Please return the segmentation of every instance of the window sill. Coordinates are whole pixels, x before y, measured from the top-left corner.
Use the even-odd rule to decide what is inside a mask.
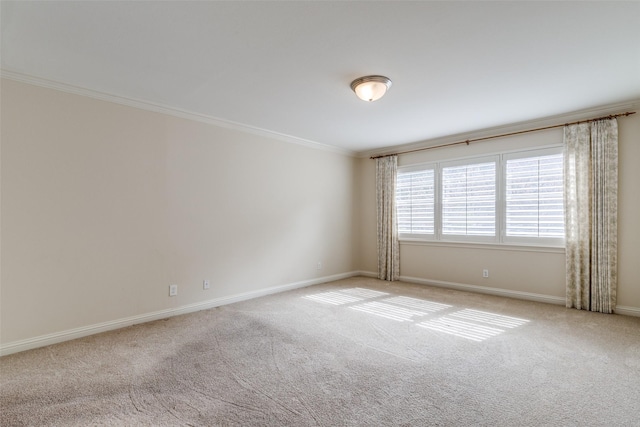
[[[513,251],[532,252],[555,253],[565,253],[565,247],[545,246],[540,246],[523,244],[507,243],[489,243],[471,242],[449,241],[442,241],[402,238],[399,241],[400,245],[415,246],[453,247],[454,248],[466,248],[486,250]]]

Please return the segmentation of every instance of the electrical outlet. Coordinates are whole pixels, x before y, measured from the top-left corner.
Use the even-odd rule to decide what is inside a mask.
[[[178,293],[178,285],[176,284],[172,284],[174,285],[170,285],[169,290],[169,296],[176,296]]]
[[[484,278],[488,278],[489,276],[489,270],[487,269],[483,269],[482,276]]]
[[[210,289],[210,281],[208,280],[204,280],[203,283],[203,289],[205,290]]]
[[[323,262],[319,261],[317,263],[317,270],[321,270],[322,268],[322,263]]]

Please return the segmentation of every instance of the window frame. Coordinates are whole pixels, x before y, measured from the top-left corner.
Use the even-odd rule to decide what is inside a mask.
[[[397,173],[402,172],[413,172],[427,170],[433,170],[434,174],[434,234],[426,233],[402,233],[402,240],[432,241],[435,241],[437,232],[439,226],[437,216],[437,207],[435,202],[438,198],[436,194],[439,187],[438,173],[436,169],[436,163],[420,163],[422,164],[411,165],[402,167],[398,167]],[[398,228],[399,237],[400,236],[400,232]],[[396,206],[397,204],[397,198],[396,200]]]
[[[489,155],[487,156],[480,156],[463,159],[450,160],[438,162],[438,168],[437,173],[439,184],[437,191],[436,209],[435,214],[439,220],[439,226],[437,230],[440,241],[459,242],[497,243],[499,239],[498,211],[499,207],[498,201],[500,193],[498,178],[500,167],[500,159],[498,155]],[[494,210],[495,214],[494,229],[494,236],[469,235],[445,234],[443,230],[443,194],[442,177],[443,169],[451,167],[472,165],[486,163],[495,163],[495,191]]]
[[[507,235],[506,207],[507,203],[506,197],[507,179],[507,161],[511,160],[527,158],[533,158],[559,154],[563,154],[563,148],[561,144],[558,146],[550,147],[512,152],[502,154],[502,184],[504,189],[503,193],[501,211],[503,215],[503,226],[501,229],[501,242],[507,244],[513,244],[535,246],[564,247],[565,243],[565,238],[539,237],[511,236]]]
[[[482,155],[420,163],[398,166],[398,173],[429,169],[434,169],[434,234],[401,234],[398,229],[398,234],[400,242],[429,243],[486,245],[552,248],[561,249],[565,247],[564,238],[506,236],[506,165],[508,160],[531,157],[539,157],[552,154],[563,154],[563,144],[553,144],[544,146],[520,149]],[[442,228],[443,215],[442,208],[442,169],[448,167],[490,162],[494,160],[496,165],[495,174],[495,236],[463,235],[444,234]]]

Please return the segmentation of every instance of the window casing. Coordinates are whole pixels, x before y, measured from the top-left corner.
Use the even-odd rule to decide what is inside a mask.
[[[401,240],[450,241],[564,247],[563,178],[562,146],[514,152],[467,159],[398,167],[396,200],[398,217],[398,232]]]

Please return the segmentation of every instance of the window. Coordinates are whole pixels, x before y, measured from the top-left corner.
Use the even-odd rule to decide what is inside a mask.
[[[496,222],[495,214],[496,208],[496,161],[442,167],[442,236],[452,236],[456,235],[469,236],[495,236]]]
[[[434,178],[435,174],[433,168],[422,168],[418,170],[407,170],[399,171],[397,175],[396,194],[396,200],[398,224],[398,229],[400,234],[411,235],[434,235],[434,197],[435,185]]]
[[[563,154],[553,149],[534,157],[518,154],[506,156],[505,170],[506,188],[505,194],[506,206],[506,240],[516,241],[534,238],[549,239],[564,239],[563,178]],[[517,237],[526,239],[513,239]]]
[[[398,168],[396,201],[398,218],[398,229],[401,239],[456,241],[562,246],[564,241],[563,188],[563,158],[561,146],[478,158]]]

